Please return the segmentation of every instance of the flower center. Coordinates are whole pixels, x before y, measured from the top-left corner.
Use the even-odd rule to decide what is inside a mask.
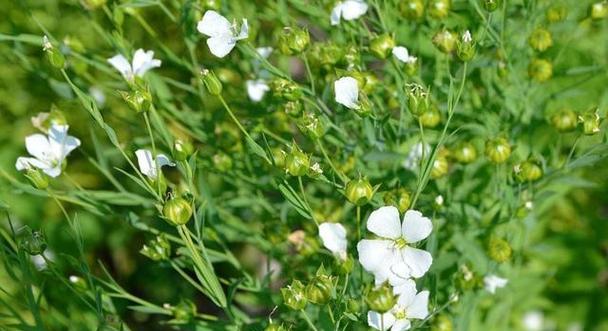
[[[406,245],[407,247],[407,242],[403,237],[396,239],[394,243],[395,247],[399,249],[404,248]]]
[[[400,308],[393,312],[396,319],[399,320],[406,319],[407,315],[406,310],[402,308]]]

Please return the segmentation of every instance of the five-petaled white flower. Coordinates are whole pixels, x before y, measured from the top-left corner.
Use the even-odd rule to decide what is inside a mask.
[[[429,291],[423,291],[417,293],[414,281],[408,280],[403,292],[399,296],[396,304],[390,311],[383,314],[373,311],[368,311],[368,323],[372,328],[383,331],[387,330],[396,331],[402,331],[410,329],[411,325],[411,319],[425,319],[428,315],[428,305]]]
[[[158,154],[155,159],[152,155],[151,151],[144,149],[140,149],[135,152],[137,158],[139,167],[142,174],[143,174],[152,180],[156,179],[158,175],[157,172],[157,168],[159,169],[163,166],[167,165],[172,166],[176,166],[167,156],[163,154]]]
[[[324,247],[329,250],[341,259],[345,261],[347,252],[346,253],[347,246],[346,233],[346,229],[339,223],[332,223],[326,222],[319,225],[319,236],[321,237]]]
[[[240,30],[237,35],[237,30],[236,23],[232,24],[223,16],[217,12],[212,10],[207,10],[202,19],[198,22],[197,29],[199,32],[209,37],[207,40],[207,44],[212,54],[217,57],[222,58],[231,52],[231,51],[235,46],[237,41],[248,38],[248,23],[246,19],[243,19]]]
[[[338,25],[342,19],[349,21],[350,20],[354,20],[360,17],[366,13],[368,9],[368,5],[364,1],[360,0],[345,0],[337,3],[331,11],[330,20],[331,25]]]
[[[135,78],[135,76],[142,77],[147,71],[161,66],[161,60],[155,59],[153,50],[145,51],[143,49],[139,49],[134,52],[132,63],[129,63],[128,59],[120,53],[107,60],[110,64],[116,68],[127,81],[132,82]]]
[[[429,269],[432,263],[432,257],[429,252],[409,246],[428,237],[432,230],[432,222],[418,211],[409,209],[405,214],[401,225],[398,209],[393,206],[384,206],[371,213],[367,222],[367,229],[381,238],[378,239],[365,239],[360,241],[357,246],[360,263],[366,270],[375,275],[377,285],[387,280],[394,286],[401,286],[410,277],[418,278],[423,276]]]
[[[254,102],[260,102],[264,96],[270,89],[270,88],[264,79],[258,79],[256,80],[247,80],[246,83],[247,92],[250,99]]]
[[[392,55],[400,61],[407,64],[412,64],[416,63],[417,59],[417,57],[413,56],[410,55],[408,49],[405,47],[401,46],[397,46],[392,49]]]
[[[485,290],[492,294],[494,294],[498,288],[501,288],[507,285],[508,281],[508,279],[502,278],[492,274],[484,277],[483,282],[484,280],[484,286]]]
[[[81,144],[80,140],[67,134],[69,126],[67,125],[52,124],[48,131],[48,136],[41,134],[34,134],[26,137],[25,142],[26,148],[28,152],[32,157],[19,157],[16,162],[16,169],[20,171],[34,168],[38,168],[51,177],[56,177],[61,174],[63,162],[70,152],[76,148]]]
[[[335,97],[335,101],[341,104],[350,109],[358,109],[359,89],[357,80],[355,78],[348,76],[339,79],[334,82]]]

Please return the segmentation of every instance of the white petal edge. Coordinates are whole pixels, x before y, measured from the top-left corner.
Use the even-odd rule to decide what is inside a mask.
[[[429,269],[432,263],[432,257],[430,253],[426,251],[406,246],[401,251],[403,258],[404,262],[410,267],[412,277],[419,278],[423,276]]]
[[[346,233],[346,229],[339,223],[332,223],[326,222],[319,225],[319,235],[323,243],[324,247],[331,251],[333,253],[341,257],[345,257],[346,253],[347,246]]]
[[[389,312],[385,313],[381,315],[380,313],[373,311],[368,311],[368,325],[373,328],[377,330],[385,331],[390,329],[390,327],[394,324],[396,320],[393,314]],[[382,329],[382,322],[384,327]]]
[[[347,76],[339,79],[334,82],[335,100],[338,103],[343,105],[348,108],[353,109],[357,108],[359,90],[358,83],[356,79],[352,77]]]
[[[370,215],[367,221],[367,229],[373,233],[383,238],[396,239],[400,238],[402,234],[401,224],[399,217],[399,212],[397,208],[393,206],[383,206],[373,211]]]
[[[432,231],[432,223],[430,219],[423,216],[421,212],[414,210],[409,210],[405,213],[401,231],[404,238],[409,243],[415,243],[425,239],[429,236]]]

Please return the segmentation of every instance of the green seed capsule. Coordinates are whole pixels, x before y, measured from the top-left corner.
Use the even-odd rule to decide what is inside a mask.
[[[318,275],[306,286],[305,291],[306,297],[309,302],[319,305],[322,305],[328,302],[331,297],[333,290],[333,281],[331,276],[325,275]]]
[[[26,170],[25,175],[25,176],[35,188],[42,190],[45,190],[49,185],[49,180],[47,176],[42,172],[37,169],[31,168]]]
[[[303,176],[307,174],[310,167],[310,160],[309,156],[304,153],[298,146],[294,144],[290,153],[286,155],[285,162],[286,172],[291,175],[296,177]]]
[[[485,10],[489,12],[493,12],[494,11],[500,6],[501,2],[500,0],[481,0],[482,3]]]
[[[533,59],[530,63],[528,67],[528,73],[529,77],[539,82],[543,82],[549,80],[552,76],[553,72],[553,68],[552,63],[544,59],[540,59],[536,58],[538,59]]]
[[[264,330],[265,331],[287,331],[283,325],[281,324],[270,323]]]
[[[43,38],[43,49],[45,53],[50,64],[54,67],[58,69],[63,69],[65,66],[65,57],[61,51],[53,46],[45,35]]]
[[[291,284],[281,289],[281,293],[283,298],[283,303],[290,308],[294,310],[301,310],[305,308],[307,304],[307,299],[305,295],[305,289],[303,284],[298,280],[293,280]]]
[[[184,161],[193,153],[194,149],[194,148],[191,142],[186,140],[180,139],[176,139],[173,146],[173,157],[178,161]]]
[[[473,162],[477,159],[477,151],[474,145],[469,142],[465,142],[467,143],[462,143],[456,147],[452,154],[458,162],[467,164]]]
[[[440,178],[446,175],[447,175],[449,168],[449,163],[447,157],[444,155],[437,155],[436,159],[434,160],[433,165],[431,171],[431,178],[436,179]]]
[[[363,205],[367,203],[372,199],[374,192],[373,188],[367,179],[359,178],[348,182],[345,188],[345,195],[349,202],[359,206]]]
[[[385,283],[380,286],[370,291],[369,292],[366,297],[365,300],[370,310],[382,313],[388,312],[390,310],[394,307],[396,303],[396,299],[392,287],[387,283]]]
[[[423,127],[428,128],[433,128],[437,126],[440,122],[441,120],[441,114],[439,110],[436,105],[431,105],[431,106],[426,108],[426,109],[423,113],[419,115],[419,120]]]
[[[499,137],[489,140],[486,144],[486,155],[492,163],[498,164],[503,163],[510,157],[511,153],[511,146],[505,138]]]
[[[46,250],[47,246],[46,240],[44,236],[41,232],[37,231],[32,231],[28,226],[19,233],[18,238],[19,246],[31,256],[42,254]]]
[[[547,29],[540,27],[535,29],[529,37],[528,42],[531,47],[535,50],[541,52],[545,51],[553,45],[552,35]]]
[[[579,116],[579,120],[583,125],[583,131],[585,135],[593,135],[600,132],[600,123],[601,119],[597,110],[594,112],[589,112]]]
[[[449,12],[451,8],[451,1],[449,0],[430,0],[429,5],[428,12],[431,17],[438,19],[442,19],[448,16]]]
[[[166,202],[163,208],[163,215],[165,219],[171,224],[175,226],[183,225],[187,223],[190,219],[193,213],[192,207],[188,201],[182,198],[178,197],[174,197]]]
[[[276,97],[284,99],[290,101],[297,101],[302,97],[303,93],[299,86],[294,82],[290,81],[286,79],[279,78],[272,81],[270,85],[272,92]]]
[[[515,177],[521,182],[530,182],[535,181],[541,178],[543,174],[542,168],[535,162],[531,161],[525,161],[525,162],[515,165],[513,171],[514,169]]]
[[[576,128],[577,124],[577,116],[575,112],[569,109],[562,109],[554,114],[550,119],[552,126],[560,132],[568,132],[572,131]]]
[[[559,5],[554,5],[548,9],[546,14],[547,20],[551,23],[556,23],[562,21],[566,19],[568,15],[568,10],[565,6]]]
[[[424,15],[424,10],[425,8],[423,0],[407,0],[405,1],[401,1],[399,7],[400,11],[405,18],[412,20],[420,20]]]
[[[140,251],[141,254],[149,258],[154,261],[160,261],[169,259],[171,252],[171,247],[170,243],[163,233],[155,238],[144,245]]]
[[[143,112],[147,112],[150,108],[152,104],[152,97],[147,89],[138,89],[129,92],[123,91],[119,92],[123,99],[129,106],[132,109],[139,113]]]
[[[492,237],[488,243],[488,254],[491,259],[499,263],[503,263],[511,259],[512,253],[512,249],[508,242],[503,239],[495,237]]]
[[[373,38],[370,44],[370,50],[373,55],[381,59],[386,59],[390,54],[393,48],[396,46],[394,38],[388,34],[384,34]]]
[[[435,34],[432,40],[433,44],[442,52],[448,54],[452,53],[456,49],[457,38],[456,34],[447,30],[443,30]]]
[[[201,0],[200,3],[201,7],[207,10],[220,10],[221,6],[221,0]]]
[[[200,75],[201,73],[201,78],[205,87],[210,94],[216,96],[221,94],[223,89],[221,81],[218,78],[213,71],[206,69],[202,69]]]
[[[599,20],[604,19],[608,17],[608,1],[605,0],[592,4],[590,10],[590,17],[594,20]]]
[[[325,126],[319,117],[314,112],[308,111],[303,114],[303,116],[298,119],[296,123],[299,129],[307,136],[311,139],[319,139],[324,135],[325,131]]]
[[[431,326],[431,331],[452,331],[453,329],[453,323],[449,316],[446,314],[439,314],[434,318],[432,323]]]
[[[223,152],[219,152],[213,155],[212,160],[214,165],[217,170],[224,173],[232,169],[233,165],[233,161],[231,157],[227,154]]]
[[[279,35],[278,40],[278,49],[282,54],[287,55],[296,55],[302,53],[308,46],[310,42],[310,38],[308,30],[296,27],[295,28],[285,27]]]

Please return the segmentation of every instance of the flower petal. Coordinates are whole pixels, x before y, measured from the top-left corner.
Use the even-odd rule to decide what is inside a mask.
[[[394,324],[391,330],[392,331],[404,331],[410,329],[411,325],[411,322],[407,319],[400,319],[402,320],[397,320]]]
[[[408,318],[417,319],[424,319],[428,316],[429,312],[428,311],[429,291],[422,291],[416,294],[411,304],[407,308],[407,314]]]
[[[401,237],[402,233],[401,224],[399,218],[399,210],[393,206],[385,206],[377,209],[371,213],[367,221],[367,229],[373,233],[383,238],[397,239]]]
[[[393,56],[403,63],[407,63],[408,64],[416,62],[417,58],[409,55],[409,52],[407,48],[402,46],[398,46],[393,48],[392,52]]]
[[[246,82],[247,92],[250,99],[254,102],[260,102],[263,98],[267,91],[271,90],[270,89],[267,83],[263,80],[247,80]]]
[[[238,35],[237,37],[236,35],[236,40],[240,40],[247,39],[249,35],[249,28],[247,19],[243,19],[240,31]]]
[[[358,18],[367,12],[368,6],[364,1],[360,0],[347,0],[342,3],[342,11],[341,15],[343,20],[353,20]]]
[[[321,238],[325,247],[333,253],[338,255],[345,258],[347,246],[346,234],[346,230],[341,224],[337,223],[330,223],[326,222],[319,225],[319,235]]]
[[[154,52],[150,50],[151,51],[145,51],[142,49],[138,49],[134,54],[133,59],[133,63],[132,67],[135,74],[141,77],[148,71],[153,68],[160,67],[161,65],[161,61],[153,58],[154,56]]]
[[[364,239],[357,244],[357,248],[361,265],[369,272],[374,273],[380,268],[387,269],[390,267],[385,262],[393,257],[397,253],[393,246],[392,240],[370,240]]]
[[[403,258],[404,262],[410,267],[412,277],[417,278],[422,277],[429,269],[432,263],[432,257],[430,253],[426,251],[406,246],[401,251]]]
[[[331,12],[330,17],[330,22],[332,26],[338,25],[340,22],[342,14],[342,8],[343,4],[342,3],[338,3],[338,4],[334,6]]]
[[[119,54],[107,60],[112,66],[119,71],[124,78],[128,79],[133,76],[133,71],[131,65],[127,59],[121,54]]]
[[[496,289],[501,288],[507,285],[508,281],[508,279],[502,278],[495,275],[488,275],[483,278],[484,283],[484,286],[485,290],[492,294],[494,294],[496,290]]]
[[[210,37],[217,37],[223,35],[227,35],[232,36],[231,25],[229,21],[224,17],[217,12],[213,10],[207,10],[202,19],[198,22],[197,26],[197,30],[201,33],[206,35]]]
[[[45,169],[50,168],[50,164],[47,163],[42,161],[35,158],[25,157],[19,157],[16,161],[15,166],[18,171],[26,170],[32,168]]]
[[[428,237],[432,230],[432,223],[429,218],[423,216],[421,212],[414,210],[409,210],[405,213],[402,228],[402,232],[403,236],[408,243],[415,243],[420,241]]]
[[[171,166],[175,166],[176,164],[169,159],[170,158],[163,154],[158,154],[156,157],[156,162],[159,168],[166,165]]]
[[[399,285],[394,287],[394,294],[399,295],[398,300],[398,305],[405,307],[409,306],[413,300],[417,292],[416,285],[415,281],[410,278],[406,280]]]
[[[139,169],[140,169],[141,173],[154,180],[157,176],[156,166],[153,159],[152,153],[148,150],[142,149],[138,149],[135,153],[137,157]]]
[[[25,138],[25,147],[29,154],[41,160],[48,160],[50,151],[50,145],[49,141],[47,137],[41,134],[33,134]]]
[[[207,40],[207,44],[211,53],[215,56],[221,58],[225,57],[235,47],[236,43],[235,39],[230,35],[221,35],[216,37],[212,37]]]
[[[353,109],[357,108],[359,88],[358,87],[358,83],[356,79],[352,77],[343,77],[334,82],[335,97],[335,101],[343,105],[348,108]]]
[[[373,311],[368,311],[368,325],[373,328],[377,330],[385,331],[389,329],[395,322],[395,316],[389,312],[385,313],[381,315],[380,313]],[[381,327],[383,323],[384,328]]]

